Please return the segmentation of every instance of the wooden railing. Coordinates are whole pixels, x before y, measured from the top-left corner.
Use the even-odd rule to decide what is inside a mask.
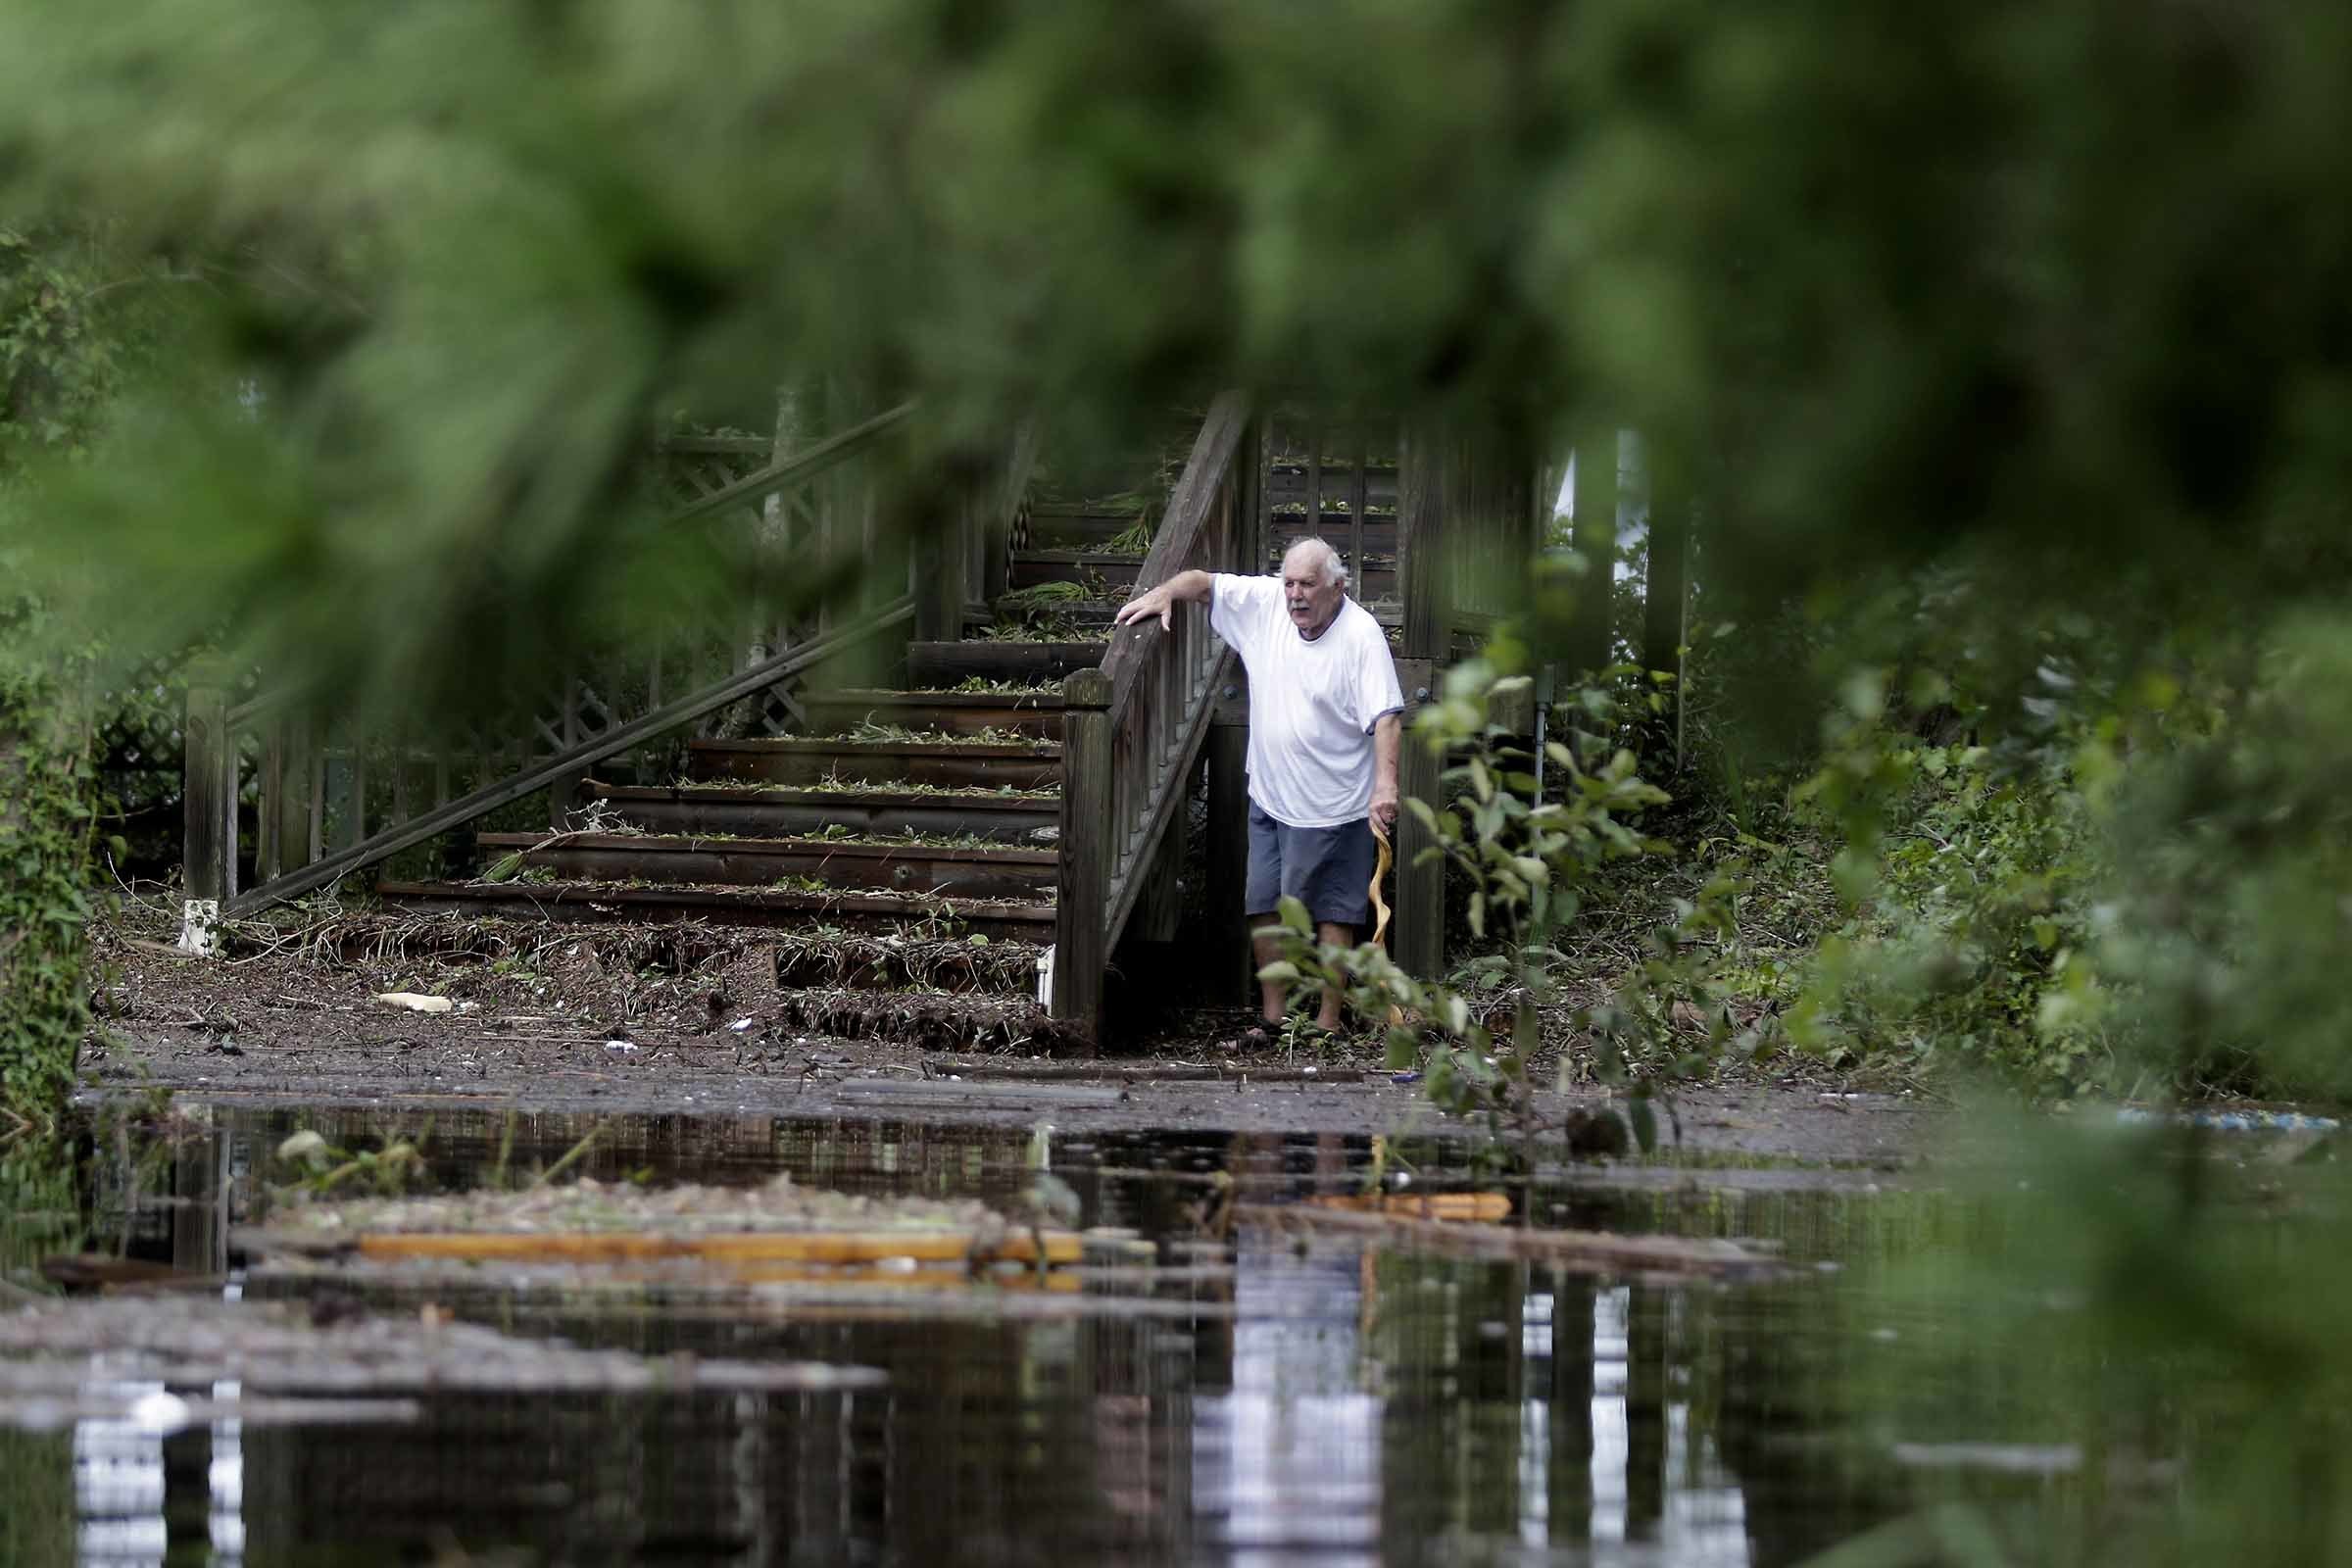
[[[1064,754],[1053,1012],[1092,1033],[1099,1029],[1105,970],[1177,813],[1184,808],[1185,783],[1206,733],[1230,655],[1200,612],[1187,611],[1164,631],[1155,618],[1114,633],[1100,667],[1074,672],[1064,680]],[[1135,583],[1138,595],[1191,568],[1221,572],[1255,569],[1246,562],[1254,533],[1257,464],[1247,397],[1227,391],[1209,409]]]
[[[191,668],[183,738],[184,891],[192,919],[250,914],[279,901],[300,897],[542,789],[553,789],[558,813],[587,767],[754,705],[749,723],[765,731],[790,726],[798,714],[794,687],[813,665],[912,618],[913,597],[905,594],[824,621],[752,629],[683,625],[673,637],[613,652],[566,674],[558,689],[492,734],[450,735],[439,725],[429,746],[416,735],[309,723],[291,692],[273,691],[231,707],[226,668],[214,661]],[[674,525],[740,511],[749,524],[760,520],[772,496],[785,525],[776,547],[810,556],[846,543],[821,537],[820,508],[796,505],[809,489],[879,447],[905,424],[913,408],[906,404],[724,483],[697,480],[697,497],[669,518]],[[240,801],[254,801],[253,888],[240,892]]]

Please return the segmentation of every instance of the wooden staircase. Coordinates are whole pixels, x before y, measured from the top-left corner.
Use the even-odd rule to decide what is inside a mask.
[[[682,779],[656,782],[593,776],[579,784],[564,830],[477,833],[473,839],[486,875],[473,881],[381,882],[377,894],[389,907],[589,922],[680,919],[1023,943],[1042,950],[1054,940],[1062,759],[1062,677],[1103,662],[1112,612],[1130,592],[1144,557],[1100,549],[1134,519],[1073,508],[1040,509],[1008,565],[1013,590],[957,640],[908,643],[899,687],[812,690],[803,695],[807,732],[786,737],[688,741]],[[1086,599],[1041,598],[1019,590],[1061,580],[1084,583]]]

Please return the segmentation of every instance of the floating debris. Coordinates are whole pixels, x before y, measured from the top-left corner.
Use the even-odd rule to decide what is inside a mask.
[[[736,1272],[768,1265],[826,1268],[948,1265],[967,1273],[991,1264],[1066,1265],[1081,1260],[1086,1244],[1069,1231],[1043,1229],[973,1200],[879,1199],[801,1187],[782,1174],[762,1186],[743,1189],[683,1186],[654,1191],[587,1180],[518,1192],[485,1191],[453,1196],[302,1202],[279,1212],[266,1228],[238,1232],[234,1244],[251,1254],[547,1263],[588,1267],[692,1260]]]
[[[302,1200],[275,1210],[262,1236],[352,1240],[365,1235],[463,1232],[511,1235],[656,1233],[674,1237],[742,1233],[969,1231],[1003,1219],[978,1200],[880,1199],[803,1186],[780,1174],[760,1186],[737,1188],[688,1184],[653,1189],[587,1178],[516,1192],[487,1190],[436,1196]]]
[[[387,992],[374,995],[374,1000],[393,1006],[423,1014],[445,1014],[455,1010],[456,1004],[450,998],[410,992]]]
[[[1312,1206],[1344,1212],[1371,1213],[1452,1222],[1498,1222],[1509,1217],[1512,1203],[1507,1194],[1492,1192],[1408,1194],[1400,1193],[1319,1196],[1304,1200]]]

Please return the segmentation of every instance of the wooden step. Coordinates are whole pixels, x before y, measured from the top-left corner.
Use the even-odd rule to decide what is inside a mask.
[[[1046,552],[1015,559],[1009,576],[1015,589],[1050,582],[1084,583],[1102,599],[1122,603],[1132,595],[1140,563],[1126,557],[1079,556],[1070,552]],[[1350,593],[1359,596],[1368,591],[1373,598],[1394,595],[1397,578],[1394,549],[1376,547],[1368,536],[1365,553],[1370,565],[1350,575]],[[1294,534],[1277,534],[1270,542],[1264,563],[1269,576],[1279,571],[1286,550],[1307,531],[1301,529]],[[1064,610],[1060,603],[1023,607],[1029,616],[1046,617]],[[1344,532],[1326,539],[1346,555],[1348,539]],[[1000,616],[1014,609],[999,602]]]
[[[994,939],[976,947],[963,937],[937,943],[907,942],[847,931],[779,939],[775,951],[775,980],[780,990],[852,990],[904,991],[912,988],[966,997],[1033,998],[1039,960],[1047,946],[1012,938]]]
[[[1135,513],[1088,509],[1082,505],[1046,503],[1031,508],[1029,536],[1032,548],[1101,551],[1109,540],[1122,536],[1134,528],[1139,518]]]
[[[1058,741],[1061,736],[1062,694],[1056,689],[1017,693],[984,693],[848,689],[806,696],[803,701],[811,730],[846,732],[864,722],[954,734],[995,731]]]
[[[1055,796],[979,791],[812,790],[734,784],[633,786],[591,783],[583,790],[586,799],[606,802],[627,824],[664,834],[724,833],[775,838],[801,836],[836,825],[863,834],[968,835],[1016,844],[1037,844],[1039,832],[1057,829],[1059,807]]]
[[[1265,504],[1272,508],[1307,507],[1318,476],[1303,460],[1278,461],[1270,465],[1262,485]],[[1395,464],[1374,462],[1363,468],[1365,510],[1394,507],[1399,498],[1398,471]],[[1325,510],[1352,496],[1356,479],[1351,464],[1326,462],[1320,469],[1320,504]]]
[[[1054,906],[1049,902],[1009,903],[878,893],[825,893],[736,887],[635,887],[595,882],[492,884],[386,881],[376,891],[386,906],[417,912],[446,912],[577,923],[664,922],[693,919],[751,926],[787,926],[817,922],[866,929],[922,922],[942,922],[949,933],[1050,943],[1054,936]]]
[[[1048,621],[1074,628],[1100,629],[1106,636],[1115,612],[1127,601],[1123,598],[1109,598],[1061,601],[1043,607],[1000,599],[992,607],[998,625],[1011,626]]]
[[[1057,857],[1051,849],[961,847],[937,843],[872,844],[836,840],[576,833],[549,841],[548,834],[487,833],[476,836],[477,845],[494,857],[521,851],[525,865],[546,869],[562,880],[772,887],[783,881],[812,879],[831,888],[1026,902],[1053,895]]]
[[[1076,669],[1098,666],[1108,651],[1107,641],[1033,642],[1014,640],[972,639],[956,642],[913,642],[908,647],[909,680],[922,687],[951,687],[972,677],[1026,682],[1057,681]]]
[[[1308,516],[1302,512],[1295,514],[1277,514],[1267,519],[1266,539],[1271,549],[1282,550],[1299,538],[1318,535],[1345,553],[1350,546],[1352,519],[1344,512],[1326,512],[1319,525],[1311,525]],[[1396,518],[1393,515],[1366,514],[1363,526],[1365,552],[1372,557],[1395,556],[1397,546]]]
[[[1107,595],[1124,595],[1126,585],[1131,585],[1142,564],[1142,557],[1080,551],[1056,550],[1031,550],[1015,555],[1009,565],[1009,585],[1016,590],[1051,583],[1102,583]]]
[[[734,740],[699,740],[688,743],[688,772],[694,780],[739,779],[803,786],[828,781],[1021,789],[1058,788],[1060,780],[1060,746],[1045,742],[1017,743],[861,741],[839,737]]]

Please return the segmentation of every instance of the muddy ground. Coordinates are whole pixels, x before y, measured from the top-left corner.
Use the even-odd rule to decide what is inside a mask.
[[[96,932],[101,1016],[79,1063],[84,1090],[107,1098],[164,1091],[218,1101],[655,1112],[759,1113],[1028,1124],[1047,1118],[1066,1132],[1165,1129],[1405,1134],[1474,1130],[1382,1068],[1376,1045],[1293,1049],[1243,1046],[1244,1012],[1191,1013],[1099,1060],[1074,1059],[1032,1005],[926,993],[788,993],[775,985],[772,932],[699,927],[593,931],[474,921],[328,914],[277,930],[240,932],[222,957],[195,959],[173,952],[161,907],[134,904]],[[1793,1070],[1734,1075],[1680,1091],[1676,1103],[1684,1147],[1705,1157],[1831,1162],[1889,1171],[1917,1163],[1941,1117],[1916,1088],[1852,1084]],[[1537,1112],[1552,1121],[1610,1102],[1600,1091],[1538,1097]],[[452,1010],[427,1015],[377,999],[388,991],[446,997]]]

